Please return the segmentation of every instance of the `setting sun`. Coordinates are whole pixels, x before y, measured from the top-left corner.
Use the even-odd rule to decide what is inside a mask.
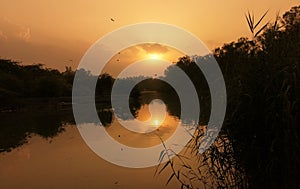
[[[160,59],[161,57],[161,55],[157,54],[150,54],[148,55],[150,59]]]
[[[154,120],[154,125],[157,126],[161,123],[160,122],[159,120]]]

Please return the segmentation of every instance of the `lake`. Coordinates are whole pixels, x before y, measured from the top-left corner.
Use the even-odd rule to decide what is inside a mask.
[[[80,134],[73,117],[72,111],[70,110],[42,111],[36,111],[12,113],[1,113],[0,116],[0,153],[0,188],[11,189],[25,188],[36,189],[45,188],[76,188],[80,189],[84,188],[97,189],[122,188],[126,189],[135,188],[180,188],[179,182],[173,178],[166,186],[166,182],[172,173],[168,166],[161,174],[155,174],[157,166],[145,168],[127,168],[113,164],[103,159],[94,153],[86,144]],[[111,109],[105,108],[99,110],[99,116],[108,134],[117,141],[126,145],[140,148],[153,146],[161,143],[160,139],[157,134],[164,140],[168,139],[173,133],[179,121],[176,111],[171,112],[167,110],[164,120],[160,120],[149,113],[149,106],[159,115],[161,110],[165,111],[165,106],[159,101],[152,101],[153,97],[146,96],[142,102],[135,106],[133,113],[138,121],[142,121],[149,120],[149,128],[143,129],[151,129],[151,132],[140,133],[129,130],[123,127],[111,113]],[[132,120],[124,118],[123,121],[128,124],[133,124]]]

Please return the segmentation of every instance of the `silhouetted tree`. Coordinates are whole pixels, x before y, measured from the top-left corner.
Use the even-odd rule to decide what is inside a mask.
[[[226,84],[228,101],[226,117],[221,131],[217,140],[199,159],[200,163],[198,172],[192,169],[189,165],[181,166],[169,177],[179,179],[183,187],[190,188],[201,185],[212,185],[219,188],[299,188],[300,162],[299,158],[300,154],[299,124],[300,110],[300,35],[300,6],[295,6],[284,14],[282,18],[278,16],[274,23],[268,23],[253,39],[241,38],[237,41],[222,46],[214,50],[214,55],[222,70]],[[207,178],[200,177],[196,173],[201,174],[201,166],[208,167],[207,177],[214,178],[207,182]],[[200,129],[195,139],[200,140],[203,133]],[[170,160],[168,164],[174,168],[174,161]],[[187,58],[183,58],[184,62],[190,62]],[[197,142],[193,149],[197,149]],[[188,63],[177,63],[183,65]]]

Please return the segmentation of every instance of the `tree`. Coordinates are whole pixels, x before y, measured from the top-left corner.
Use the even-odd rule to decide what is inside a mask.
[[[218,138],[208,151],[199,156],[197,149],[203,134],[201,127],[189,146],[194,156],[198,157],[198,166],[194,168],[185,162],[181,161],[182,157],[178,157],[177,161],[183,163],[173,174],[171,178],[179,179],[183,187],[189,188],[204,185],[222,188],[298,188],[300,184],[297,178],[300,173],[299,168],[300,162],[299,158],[300,154],[299,124],[300,110],[300,70],[299,66],[300,60],[300,6],[295,6],[281,17],[277,17],[274,23],[266,24],[261,31],[254,35],[255,39],[240,38],[238,41],[226,44],[219,48],[215,49],[214,54],[223,72],[227,90],[228,101],[226,117],[221,131]],[[207,178],[199,177],[203,166],[208,169],[207,175],[214,180],[207,183]],[[176,160],[171,160],[167,163],[174,168]],[[251,26],[256,26],[249,21],[252,16],[247,19]]]

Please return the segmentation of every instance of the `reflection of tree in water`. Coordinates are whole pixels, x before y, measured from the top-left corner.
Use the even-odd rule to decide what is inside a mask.
[[[27,142],[28,137],[32,134],[36,134],[46,139],[51,138],[56,136],[60,133],[64,131],[64,125],[69,124],[74,124],[74,120],[72,112],[25,112],[23,113],[4,113],[0,114],[1,125],[0,128],[0,152],[9,151],[13,148],[15,148]]]
[[[131,93],[129,101],[129,106],[131,113],[132,114],[134,118],[136,118],[141,107],[145,105],[150,104],[152,100],[157,99],[163,100],[165,104],[166,104],[168,113],[171,115],[179,118],[180,116],[180,106],[178,97],[175,92],[171,92],[169,97],[165,94],[160,92],[161,91],[157,90],[152,89],[154,90],[141,91],[141,93],[138,97],[134,95],[136,94]],[[112,122],[114,118],[114,113],[116,113],[117,117],[123,120],[127,120],[131,119],[129,115],[124,114],[121,110],[126,108],[127,103],[121,104],[121,106],[117,107],[119,111],[115,112],[112,111],[110,103],[103,103],[103,102],[97,104],[97,109],[99,118],[101,122],[104,126],[109,126]],[[143,81],[135,87],[133,91],[142,86],[145,86]]]
[[[163,101],[167,107],[167,111],[170,115],[175,117],[180,118],[181,110],[180,101],[178,96],[175,90],[166,82],[159,79],[155,79],[149,78],[151,79],[146,79],[137,84],[132,90],[130,95],[129,102],[129,107],[132,114],[136,119],[138,110],[144,105],[150,104],[153,99],[159,99]],[[124,114],[122,110],[126,108],[127,104],[126,99],[120,103],[117,104],[121,106],[115,107],[119,110],[113,112],[121,119],[126,120],[130,119],[128,115]],[[97,108],[101,111],[108,108],[112,108],[106,103],[98,103]],[[185,120],[181,120],[182,122],[187,124],[195,121],[193,117],[189,117],[190,113],[187,113]],[[126,83],[126,78],[125,81]]]
[[[147,105],[145,104],[150,104],[152,100],[157,99],[159,99],[163,101],[166,105],[168,113],[171,115],[179,118],[180,116],[180,103],[179,98],[177,94],[173,88],[170,85],[163,81],[158,79],[147,79],[143,81],[136,85],[134,89],[136,89],[141,92],[141,94],[139,98],[139,102],[140,106]]]
[[[175,117],[180,118],[181,110],[179,97],[175,91],[170,85],[163,81],[158,79],[147,79],[137,84],[132,90],[129,100],[129,107],[132,115],[135,119],[137,117],[138,113],[142,106],[150,104],[154,99],[159,99],[163,101],[166,105],[167,111],[170,115]],[[127,107],[127,103],[125,100],[118,104],[117,111],[112,112],[110,102],[103,102],[97,104],[98,115],[102,124],[107,127],[113,120],[113,114],[116,113],[117,117],[123,120],[128,120],[132,117],[122,112]],[[182,120],[182,122],[188,124],[194,121],[192,117],[186,116],[186,120]],[[136,93],[138,90],[138,96]]]
[[[104,109],[96,111],[98,112],[98,114],[99,118],[103,126],[106,127],[110,125],[112,123],[113,119],[113,113],[111,109]]]

